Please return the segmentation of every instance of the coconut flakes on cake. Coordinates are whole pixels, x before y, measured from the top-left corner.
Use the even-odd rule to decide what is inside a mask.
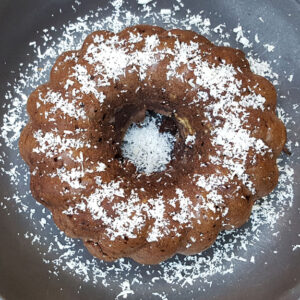
[[[166,282],[175,289],[179,285],[183,287],[188,294],[192,292],[191,286],[197,281],[203,283],[202,289],[207,289],[215,285],[211,281],[214,275],[220,274],[225,278],[227,273],[232,273],[237,267],[240,261],[247,261],[247,251],[251,250],[253,241],[259,242],[265,225],[269,227],[268,232],[272,235],[277,234],[276,223],[281,220],[293,205],[293,167],[294,159],[286,158],[287,162],[279,161],[280,176],[278,188],[267,199],[254,206],[251,218],[251,226],[247,228],[236,230],[232,233],[224,233],[219,236],[216,242],[212,247],[214,254],[212,258],[203,254],[183,258],[175,257],[173,261],[163,263],[158,268],[158,272],[148,267],[146,271],[141,267],[133,267],[129,261],[121,259],[107,268],[106,264],[86,256],[82,249],[82,245],[77,241],[72,240],[59,233],[51,223],[49,212],[37,204],[33,204],[28,192],[24,194],[19,189],[20,179],[29,181],[20,174],[28,174],[24,165],[1,167],[2,174],[7,175],[16,192],[11,196],[7,196],[0,206],[4,209],[13,202],[16,206],[17,211],[34,226],[31,232],[24,232],[25,238],[30,239],[32,243],[43,256],[44,263],[49,265],[49,271],[54,277],[63,272],[68,272],[74,276],[109,288],[112,283],[118,283],[120,291],[119,296],[124,298],[134,292],[137,293],[141,285],[148,285],[153,295],[166,299],[169,295],[159,292],[159,283]],[[0,154],[2,163],[10,157],[8,152],[13,151],[18,155],[16,142],[25,123],[24,116],[25,106],[29,91],[47,80],[50,68],[58,55],[66,50],[76,49],[88,33],[104,28],[112,29],[116,32],[127,26],[139,23],[151,23],[155,20],[161,20],[161,14],[157,14],[153,8],[145,4],[139,17],[123,6],[121,1],[115,1],[111,4],[117,9],[108,17],[100,19],[101,9],[79,18],[74,23],[70,22],[62,28],[51,28],[42,34],[46,51],[42,52],[40,47],[35,42],[31,42],[32,52],[38,57],[33,63],[20,68],[20,80],[10,84],[4,99],[10,104],[4,104],[7,112],[4,116],[1,135],[3,144],[7,146],[7,151]],[[203,12],[193,16],[189,11],[184,19],[178,19],[175,12],[184,10],[182,1],[174,1],[171,23],[165,23],[165,27],[180,27],[188,29],[193,29],[205,35],[210,35],[211,27],[209,19],[204,17]],[[255,73],[272,78],[282,77],[273,72],[269,62],[261,61],[252,56],[248,59]],[[218,43],[224,44],[228,43],[229,34],[226,30],[226,24],[218,27],[216,39]],[[282,109],[277,109],[287,125],[294,122]],[[245,32],[237,40],[242,43],[243,37],[249,40]],[[157,220],[162,208],[158,208],[154,214]],[[49,237],[36,233],[46,231],[50,233]],[[62,34],[57,38],[52,34],[57,30]],[[249,262],[258,261],[252,255]],[[232,239],[231,243],[224,242],[228,237]],[[258,251],[255,255],[259,257],[263,253]],[[290,144],[293,149],[300,146]],[[69,81],[67,89],[72,86]],[[150,1],[151,6],[156,1]],[[103,166],[99,162],[101,171]],[[161,224],[157,221],[157,227]]]
[[[56,156],[62,153],[67,151],[69,149],[75,149],[77,150],[84,147],[89,148],[91,147],[90,143],[79,138],[71,138],[68,136],[72,136],[75,134],[73,132],[69,132],[65,130],[63,136],[59,135],[56,130],[49,132],[44,132],[40,129],[34,132],[33,136],[38,144],[32,151],[36,153],[41,153],[51,158]]]
[[[245,172],[245,165],[250,147],[262,154],[268,148],[262,141],[250,136],[251,132],[241,126],[246,123],[247,118],[241,119],[240,115],[247,116],[246,107],[252,107],[262,110],[265,99],[253,93],[249,96],[243,97],[240,92],[241,84],[236,78],[237,70],[231,65],[222,63],[217,66],[209,63],[202,59],[198,44],[192,42],[188,44],[176,41],[174,49],[166,48],[159,51],[154,49],[160,44],[159,36],[155,35],[145,37],[145,45],[140,51],[128,52],[128,46],[126,41],[114,36],[105,39],[100,35],[94,36],[94,42],[88,46],[85,59],[90,65],[95,66],[96,73],[92,74],[94,76],[101,75],[101,80],[97,84],[106,86],[117,80],[124,75],[127,68],[131,68],[132,72],[137,71],[142,82],[146,77],[145,72],[149,66],[158,62],[167,54],[171,57],[167,69],[166,80],[176,77],[184,81],[184,77],[177,73],[177,69],[183,62],[195,74],[195,83],[208,90],[215,99],[214,103],[204,107],[204,114],[216,129],[212,133],[211,144],[223,147],[223,156],[210,158],[217,164],[229,170],[229,178],[236,176],[255,194],[255,188]],[[174,140],[170,134],[160,134],[153,121],[146,118],[143,129],[133,125],[124,138],[123,156],[127,158],[137,166],[137,171],[142,171],[148,174],[164,170],[164,166],[171,160],[171,147]],[[106,231],[111,233],[118,228],[112,218],[107,215],[101,204],[109,190],[107,184],[101,183],[101,175],[100,178],[99,189],[86,200],[86,208],[92,215],[93,219],[100,219],[107,227]],[[112,209],[116,215],[120,216],[119,228],[127,229],[132,237],[134,231],[139,231],[141,227],[139,222],[134,226],[135,222],[129,223],[136,215],[142,215],[141,211],[145,211],[148,218],[156,219],[148,203],[141,205],[139,214],[136,210],[137,205],[131,204],[131,197],[127,201],[127,214],[110,198],[112,202]],[[80,92],[90,93],[99,98],[99,94],[96,90],[96,83],[87,71],[86,67],[78,64],[72,68],[77,72],[70,76],[80,83]],[[70,170],[64,168],[56,169],[57,175],[60,180],[69,184],[71,188],[85,188],[80,182],[86,171],[79,166]],[[181,224],[189,223],[194,215],[192,207],[188,205],[188,198],[178,194],[178,199],[169,200],[165,198],[166,202],[178,201],[180,211],[172,217]],[[222,182],[217,182],[209,192],[208,197],[212,203],[207,202],[202,209],[215,211],[215,206],[223,201],[217,191]],[[49,96],[49,103],[57,103],[56,93],[52,92]],[[68,103],[70,112],[76,111],[76,100]],[[225,119],[223,126],[215,126],[215,121],[217,117]],[[242,98],[242,105],[234,99],[238,96]],[[65,113],[64,105],[59,105],[60,110]],[[74,95],[78,94],[75,88],[70,92]],[[161,234],[153,239],[164,238]],[[121,192],[117,190],[112,195],[117,195]],[[105,99],[106,95],[102,93],[101,99]],[[55,173],[51,173],[49,177],[55,177]],[[189,67],[191,63],[195,64],[194,68]],[[82,161],[89,158],[82,157]],[[49,114],[53,113],[51,107]],[[67,188],[65,193],[70,193]],[[80,208],[85,207],[81,203]]]

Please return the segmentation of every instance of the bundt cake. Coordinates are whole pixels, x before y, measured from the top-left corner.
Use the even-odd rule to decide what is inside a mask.
[[[272,192],[278,181],[277,159],[287,139],[284,124],[276,116],[276,91],[272,84],[263,77],[253,74],[243,52],[234,48],[216,46],[202,36],[192,31],[175,29],[168,31],[156,26],[139,25],[127,28],[117,34],[106,31],[93,32],[86,38],[80,50],[64,52],[56,61],[51,71],[49,82],[38,87],[29,97],[27,107],[30,120],[22,132],[19,143],[21,155],[30,168],[31,178],[31,190],[34,198],[49,209],[57,226],[70,237],[82,239],[86,248],[95,256],[108,262],[123,257],[129,257],[140,263],[155,264],[167,259],[177,253],[188,255],[199,253],[211,245],[220,231],[239,227],[248,220],[254,201]],[[129,125],[143,121],[147,112],[158,113],[164,117],[164,131],[172,132],[175,138],[172,158],[163,171],[150,173],[138,171],[133,163],[122,155],[122,141]]]

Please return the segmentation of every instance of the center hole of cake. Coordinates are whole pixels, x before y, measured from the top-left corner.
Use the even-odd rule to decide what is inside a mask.
[[[172,154],[176,140],[175,136],[177,131],[176,123],[170,118],[154,112],[152,111],[147,111],[144,121],[140,123],[132,123],[129,127],[125,134],[121,148],[123,158],[127,159],[134,164],[138,172],[144,173],[148,175],[155,172],[160,172],[165,170],[167,165],[172,159]]]

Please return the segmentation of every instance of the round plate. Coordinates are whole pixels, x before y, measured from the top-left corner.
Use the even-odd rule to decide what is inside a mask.
[[[57,257],[48,248],[47,238],[51,239],[54,235],[61,236],[50,218],[46,220],[52,228],[51,232],[41,230],[35,234],[46,242],[37,243],[35,239],[27,237],[35,230],[34,224],[40,221],[44,211],[29,194],[29,186],[26,172],[18,175],[17,189],[25,196],[15,200],[16,182],[12,184],[10,180],[13,175],[8,176],[3,170],[12,170],[15,165],[25,165],[15,151],[8,152],[1,138],[2,150],[1,167],[3,172],[0,184],[0,235],[1,239],[0,256],[0,298],[9,299],[113,299],[119,295],[120,300],[125,295],[129,299],[288,299],[297,299],[300,295],[300,262],[299,235],[300,222],[299,213],[300,180],[299,147],[295,148],[290,158],[294,171],[294,200],[282,215],[276,222],[277,233],[271,235],[266,225],[261,229],[260,238],[248,251],[247,257],[255,257],[255,264],[251,259],[236,262],[232,272],[227,275],[216,273],[210,277],[211,287],[201,281],[193,281],[192,285],[176,285],[161,281],[156,286],[144,284],[136,286],[134,293],[120,294],[119,283],[115,281],[107,287],[103,282],[94,283],[90,280],[86,282],[80,277],[58,267],[59,272],[57,276],[47,261]],[[300,86],[300,1],[225,0],[227,1],[164,0],[151,7],[155,10],[168,9],[174,10],[184,4],[185,9],[178,10],[177,17],[186,18],[186,8],[195,14],[203,10],[203,16],[207,16],[214,25],[226,23],[226,31],[230,32],[240,24],[247,34],[249,42],[256,46],[251,51],[258,53],[260,58],[274,62],[274,71],[281,76],[277,77],[278,102],[293,119],[288,124],[288,138],[292,145],[296,145],[298,137],[295,133],[300,132],[299,96]],[[20,63],[27,64],[35,59],[32,55],[30,42],[35,41],[42,46],[44,41],[41,37],[43,28],[59,28],[64,24],[101,7],[106,8],[99,15],[99,20],[110,15],[113,8],[107,1],[96,0],[84,1],[50,0],[46,1],[38,0],[1,0],[0,5],[0,62],[1,66],[0,81],[0,98],[4,106],[1,105],[1,120],[8,108],[7,104],[11,99],[5,100],[5,95],[10,88],[7,84],[19,80]],[[145,15],[144,7],[135,1],[130,1],[122,4],[138,16]],[[237,35],[233,34],[227,39],[233,47],[243,47],[235,40]],[[150,269],[158,270],[157,266],[139,268],[141,274],[146,278]],[[132,267],[127,278],[132,282],[137,264],[130,262]],[[164,20],[152,20],[157,25],[164,26]],[[30,217],[31,209],[38,213],[38,218]],[[93,258],[83,249],[83,256],[87,259]],[[58,30],[53,32],[54,37],[62,33]],[[206,251],[203,255],[213,255],[212,251]],[[254,44],[258,36],[261,43]],[[32,90],[26,90],[27,97]],[[109,269],[110,264],[102,265]],[[21,200],[27,208],[22,207]],[[243,226],[247,229],[251,224]],[[82,247],[78,241],[78,248]]]

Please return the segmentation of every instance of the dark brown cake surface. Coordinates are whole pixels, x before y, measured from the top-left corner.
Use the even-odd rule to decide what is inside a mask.
[[[20,138],[20,152],[31,171],[31,190],[34,198],[51,210],[55,223],[70,237],[81,238],[90,252],[95,256],[105,260],[113,260],[123,257],[130,257],[141,263],[158,263],[178,253],[189,255],[201,252],[212,244],[221,230],[239,227],[247,221],[255,200],[270,193],[277,184],[278,176],[276,161],[286,141],[285,126],[275,115],[276,101],[276,92],[272,84],[262,77],[252,73],[243,52],[232,48],[216,46],[195,32],[175,29],[168,31],[155,26],[140,25],[128,28],[117,34],[105,31],[94,32],[87,37],[80,50],[63,53],[57,60],[51,71],[50,81],[38,87],[29,97],[27,107],[30,119]],[[146,173],[138,172],[133,164],[122,157],[121,146],[124,135],[130,124],[144,120],[146,111],[153,111],[166,116],[165,129],[171,126],[176,139],[171,161],[162,172]]]

